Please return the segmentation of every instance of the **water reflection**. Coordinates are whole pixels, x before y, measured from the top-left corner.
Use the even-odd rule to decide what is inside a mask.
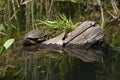
[[[1,56],[0,61],[0,80],[105,80],[109,79],[118,80],[120,79],[119,77],[120,73],[119,68],[120,67],[119,62],[120,57],[119,53],[120,53],[117,48],[112,48],[110,49],[106,48],[98,50],[98,49],[81,50],[75,49],[69,49],[57,50],[42,49],[38,49],[39,45],[35,45],[33,46],[24,47],[17,49],[19,48],[14,47],[14,49],[10,50],[9,53],[7,53]]]
[[[51,53],[55,52],[59,54],[59,53],[66,54],[71,56],[75,56],[75,57],[80,59],[84,61],[85,62],[93,62],[99,60],[99,57],[100,59],[103,55],[104,54],[102,49],[101,48],[97,49],[96,48],[84,49],[68,49],[64,48],[60,49],[49,48],[41,49],[40,50],[39,45],[32,45],[34,46],[30,46],[24,47],[23,46],[22,51],[26,51],[28,53],[34,52],[34,53],[38,51],[39,52],[43,54],[44,53],[50,53],[48,52],[53,51]]]

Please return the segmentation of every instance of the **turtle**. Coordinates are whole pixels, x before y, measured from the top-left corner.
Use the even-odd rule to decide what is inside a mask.
[[[38,30],[32,30],[26,34],[23,40],[23,45],[26,46],[35,44],[45,41],[45,35],[43,35],[43,33]]]

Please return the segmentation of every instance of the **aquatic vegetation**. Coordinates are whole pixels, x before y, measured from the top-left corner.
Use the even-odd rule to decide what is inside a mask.
[[[56,30],[60,30],[68,28],[74,28],[74,27],[73,23],[71,19],[67,19],[67,17],[63,14],[58,14],[57,16],[56,14],[54,21],[47,20],[43,21],[39,21],[42,22],[39,24],[44,24],[45,25],[49,28],[55,29]]]

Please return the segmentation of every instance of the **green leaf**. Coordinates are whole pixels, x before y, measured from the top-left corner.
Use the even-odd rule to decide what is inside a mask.
[[[54,21],[48,21],[46,22],[53,24],[57,22]]]
[[[71,0],[71,2],[75,3],[79,1],[77,0]]]
[[[4,50],[4,47],[2,46],[0,46],[0,54],[1,56]]]
[[[102,21],[101,24],[101,28],[104,29],[105,27],[106,22],[104,21]]]
[[[9,39],[2,45],[4,46],[6,50],[12,45],[15,40],[16,39]]]
[[[0,31],[6,32],[5,31],[5,26],[2,24],[0,24]]]
[[[11,27],[15,29],[17,29],[17,27],[12,24],[11,23]]]

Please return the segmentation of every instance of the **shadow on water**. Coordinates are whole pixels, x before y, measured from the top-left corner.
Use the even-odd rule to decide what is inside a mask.
[[[23,47],[19,45],[15,45],[9,52],[1,56],[0,61],[0,80],[120,80],[120,72],[119,67],[120,69],[119,61],[120,57],[119,52],[120,54],[120,50],[116,48],[109,48],[107,47],[99,50],[97,49],[82,50],[74,49],[65,49],[57,51],[55,50],[43,49],[39,49],[39,44],[31,46]]]

